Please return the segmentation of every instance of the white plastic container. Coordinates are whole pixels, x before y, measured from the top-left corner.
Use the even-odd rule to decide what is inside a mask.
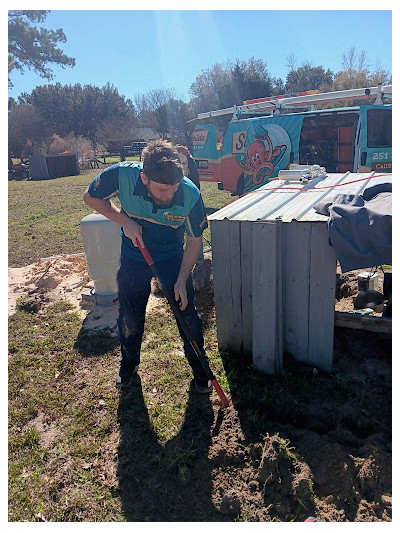
[[[121,241],[121,229],[119,225],[102,215],[97,213],[93,213],[83,218],[80,224],[81,232],[87,265],[88,274],[94,283],[94,292],[98,295],[115,295],[118,291],[116,277],[119,264]]]

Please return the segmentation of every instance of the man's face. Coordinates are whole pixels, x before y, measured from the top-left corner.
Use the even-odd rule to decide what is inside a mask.
[[[142,171],[141,176],[142,181],[146,187],[149,195],[157,205],[169,205],[172,201],[175,194],[179,186],[179,183],[172,185],[158,183],[147,178]]]

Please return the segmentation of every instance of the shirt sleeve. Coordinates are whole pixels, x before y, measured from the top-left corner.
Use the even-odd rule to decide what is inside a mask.
[[[208,227],[208,224],[203,201],[200,194],[196,202],[186,218],[185,223],[185,231],[188,236],[193,237],[200,237],[205,229]]]
[[[119,191],[119,178],[118,180],[119,165],[115,164],[107,168],[98,175],[93,178],[89,185],[88,190],[89,195],[96,198],[107,199],[117,196]]]

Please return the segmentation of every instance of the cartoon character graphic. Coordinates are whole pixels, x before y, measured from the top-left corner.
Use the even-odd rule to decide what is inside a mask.
[[[273,174],[276,165],[286,151],[288,145],[278,145],[274,147],[267,130],[262,126],[258,126],[253,136],[256,140],[250,143],[247,148],[246,157],[243,162],[239,162],[246,174],[252,177],[252,181],[255,185],[259,185],[267,178]]]

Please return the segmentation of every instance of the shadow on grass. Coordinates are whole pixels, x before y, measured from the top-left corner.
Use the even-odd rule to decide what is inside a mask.
[[[160,443],[151,423],[143,394],[140,377],[136,375],[134,383],[129,391],[121,394],[118,412],[120,428],[120,443],[118,453],[118,465],[119,493],[125,518],[129,521],[169,522],[174,521],[220,521],[224,519],[215,508],[211,499],[213,489],[210,464],[207,458],[211,440],[210,432],[214,417],[209,397],[189,391],[185,418],[179,433],[164,445]]]
[[[106,330],[101,330],[101,329],[92,331],[82,327],[78,334],[73,347],[82,355],[86,357],[96,357],[104,355],[120,346],[119,337],[112,336],[110,332]]]
[[[313,368],[296,361],[288,354],[284,354],[284,366],[282,372],[274,375],[268,375],[254,369],[251,356],[220,352],[229,385],[232,401],[238,413],[243,431],[249,440],[257,439],[259,435],[267,432],[274,433],[286,427],[314,432],[323,435],[343,429],[351,434],[351,439],[355,442],[380,432],[390,439],[391,427],[391,409],[390,394],[383,394],[382,390],[391,391],[391,341],[370,332],[340,329],[335,331],[334,356],[333,370],[330,374],[315,372]]]

